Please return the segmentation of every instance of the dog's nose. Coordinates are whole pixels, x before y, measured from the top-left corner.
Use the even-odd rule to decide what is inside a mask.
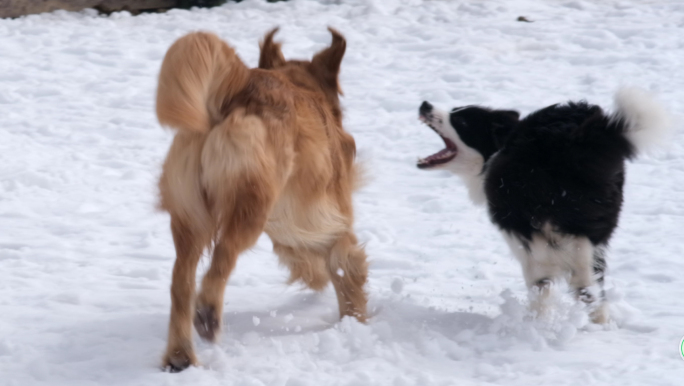
[[[424,101],[421,105],[419,109],[419,114],[423,116],[425,116],[429,114],[433,109],[433,106],[429,103],[426,101]]]

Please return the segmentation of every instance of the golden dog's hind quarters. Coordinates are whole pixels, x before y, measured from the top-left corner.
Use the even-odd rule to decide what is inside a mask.
[[[231,47],[214,34],[199,31],[180,38],[168,50],[160,70],[156,110],[160,124],[177,131],[167,156],[159,183],[161,208],[169,213],[176,254],[171,290],[172,302],[167,349],[162,365],[171,371],[179,371],[197,363],[192,341],[192,324],[204,340],[215,341],[220,330],[225,287],[239,255],[254,244],[261,233],[266,232],[271,239],[280,262],[290,269],[290,282],[300,281],[314,290],[322,290],[331,280],[337,294],[340,316],[351,316],[365,322],[367,297],[364,288],[367,278],[366,256],[353,231],[352,194],[358,183],[354,138],[343,129],[338,74],[347,43],[340,33],[330,28],[333,43],[309,60],[285,60],[278,43],[273,41],[277,28],[267,34],[261,44],[259,68],[248,69]],[[195,274],[199,258],[206,249],[212,252],[211,264],[202,281],[199,293],[195,295]]]

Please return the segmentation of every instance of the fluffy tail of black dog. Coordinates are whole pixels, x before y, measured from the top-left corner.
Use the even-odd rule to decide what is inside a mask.
[[[618,131],[633,147],[630,158],[647,151],[660,144],[667,139],[671,126],[670,117],[661,105],[657,103],[653,97],[643,90],[631,88],[626,88],[618,91],[614,96],[615,104],[614,112],[609,118],[609,125]]]

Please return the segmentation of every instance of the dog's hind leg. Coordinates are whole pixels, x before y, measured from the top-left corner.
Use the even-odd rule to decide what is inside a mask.
[[[605,295],[603,288],[605,265],[605,248],[602,246],[593,246],[589,240],[585,237],[575,237],[574,240],[567,245],[566,261],[569,265],[571,275],[569,283],[575,292],[577,299],[587,304],[593,322],[598,323],[606,323],[608,319],[607,311],[607,307],[604,301]]]
[[[564,245],[562,250],[563,258],[570,269],[570,276],[569,285],[573,288],[578,299],[586,303],[592,303],[596,300],[597,296],[594,286],[595,282],[593,275],[593,263],[594,249],[589,240],[584,237],[576,237],[571,241]]]
[[[215,341],[217,335],[220,330],[220,325],[224,291],[228,278],[235,266],[237,260],[238,254],[231,251],[225,240],[219,238],[216,242],[212,256],[210,268],[203,278],[201,291],[197,298],[194,319],[194,326],[200,337],[208,341]]]
[[[171,290],[171,311],[167,349],[163,361],[163,367],[171,371],[180,371],[187,367],[196,363],[192,342],[192,331],[193,305],[195,290],[195,278],[197,263],[204,249],[209,245],[213,231],[213,221],[207,209],[199,179],[201,150],[204,142],[204,135],[180,133],[175,137],[164,165],[163,172],[159,182],[160,194],[160,207],[171,214],[171,230],[175,246],[176,256],[173,272]]]
[[[221,321],[225,288],[230,275],[235,267],[237,259],[240,253],[254,245],[262,231],[267,217],[267,208],[262,203],[252,202],[244,202],[235,208],[232,218],[228,219],[216,243],[210,267],[203,279],[201,289],[196,302],[196,310],[194,320],[195,327],[200,337],[208,341],[215,341],[221,328]]]
[[[606,245],[599,245],[594,247],[593,258],[593,269],[594,277],[599,288],[598,299],[590,314],[591,318],[594,323],[601,324],[607,323],[609,319],[608,308],[606,301],[605,291],[604,287],[605,271],[607,266],[606,261]]]
[[[352,316],[361,322],[365,322],[367,318],[367,297],[364,287],[367,280],[368,272],[368,265],[366,261],[366,254],[362,247],[359,245],[356,236],[350,232],[342,235],[335,243],[332,248],[326,263],[332,281],[337,295],[340,313],[340,317],[347,316]]]
[[[199,234],[176,216],[172,215],[171,226],[177,256],[174,264],[171,291],[172,304],[167,348],[163,363],[164,368],[172,372],[177,372],[197,363],[192,344],[192,324],[193,304],[195,288],[195,276],[197,264],[202,252],[209,240],[208,236]]]
[[[600,297],[605,298],[604,282],[605,278],[605,272],[607,267],[606,258],[606,246],[602,245],[594,246],[593,257],[593,270],[596,281],[600,288]]]
[[[202,183],[206,192],[208,205],[217,224],[217,236],[215,240],[215,249],[210,267],[203,279],[201,289],[196,301],[195,327],[201,337],[210,341],[215,340],[220,329],[225,286],[240,253],[254,245],[263,230],[282,183],[282,172],[277,165],[275,151],[268,145],[266,129],[261,120],[254,116],[245,116],[236,111],[220,125],[213,128],[207,138],[202,153]]]

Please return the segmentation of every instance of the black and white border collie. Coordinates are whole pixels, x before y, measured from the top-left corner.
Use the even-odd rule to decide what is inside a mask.
[[[565,278],[577,298],[588,305],[592,320],[596,323],[605,323],[609,319],[603,289],[606,247],[616,227],[623,200],[623,187],[625,179],[625,162],[648,148],[669,127],[666,113],[646,93],[636,90],[622,90],[615,95],[616,109],[612,114],[606,114],[600,107],[582,102],[552,105],[520,119],[518,111],[496,110],[475,106],[458,107],[448,112],[438,110],[426,101],[419,108],[420,119],[436,132],[444,141],[446,148],[419,161],[417,166],[422,169],[447,168],[462,177],[474,202],[487,205],[491,219],[499,228],[512,251],[521,264],[525,280],[531,294],[531,308],[538,313],[543,313],[554,281]]]

